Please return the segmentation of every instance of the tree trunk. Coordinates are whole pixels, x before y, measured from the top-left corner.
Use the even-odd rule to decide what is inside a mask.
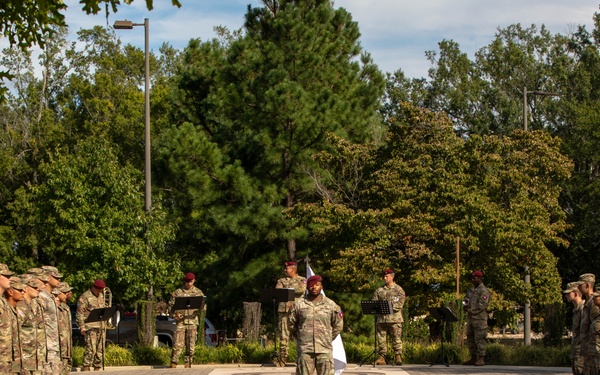
[[[261,310],[261,304],[258,302],[243,302],[244,315],[243,324],[243,333],[245,340],[250,342],[254,342],[258,341],[259,337],[260,330]]]
[[[141,345],[150,347],[153,346],[156,326],[156,318],[154,308],[154,304],[152,300],[148,301],[142,301],[138,303],[138,317],[137,321],[138,329],[138,341]]]

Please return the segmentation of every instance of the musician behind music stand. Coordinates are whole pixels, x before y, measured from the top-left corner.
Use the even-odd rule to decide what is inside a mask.
[[[361,367],[369,358],[373,357],[373,367],[376,367],[375,363],[378,353],[377,328],[377,319],[376,315],[390,315],[393,311],[393,306],[391,301],[383,300],[367,300],[365,301],[361,301],[361,309],[363,314],[374,315],[374,348],[373,352],[366,357],[360,362],[359,367]]]
[[[206,296],[179,296],[181,297],[176,297],[172,309],[174,312],[180,310],[200,310],[204,309],[206,298]],[[185,333],[185,346],[186,350],[185,355],[190,356],[189,348],[197,343],[191,343],[188,331],[186,328]],[[189,325],[189,314],[185,314],[187,320],[184,323],[186,326]],[[200,324],[204,324],[201,321]]]
[[[436,321],[441,322],[442,335],[441,340],[441,364],[449,367],[448,363],[444,361],[445,359],[444,344],[445,330],[446,328],[444,323],[448,323],[457,322],[458,319],[452,312],[448,307],[442,307],[438,308],[429,308],[428,310],[430,314]],[[430,363],[430,367],[436,364],[435,362]]]
[[[279,333],[278,334],[277,309],[277,304],[281,302],[289,302],[295,300],[295,290],[292,288],[268,288],[261,291],[260,300],[261,303],[272,303],[273,309],[274,340],[274,347],[278,357],[279,353],[277,346],[278,339]]]
[[[105,353],[106,327],[105,323],[114,315],[118,308],[118,306],[114,306],[110,307],[107,307],[92,309],[89,314],[87,318],[85,319],[85,323],[101,322],[101,333],[102,355],[102,368],[104,371]]]

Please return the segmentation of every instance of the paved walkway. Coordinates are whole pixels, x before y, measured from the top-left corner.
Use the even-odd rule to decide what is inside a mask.
[[[437,365],[431,366],[425,365],[381,366],[364,365],[360,367],[354,364],[349,364],[343,375],[419,375],[442,374],[456,375],[461,374],[479,374],[502,375],[524,374],[531,375],[571,375],[570,368],[527,367],[509,366],[496,366],[492,365],[481,367],[454,365],[447,367],[443,365]],[[163,366],[154,366],[108,367],[104,370],[111,375],[230,375],[295,375],[295,367],[290,366],[283,368],[271,366],[249,365],[193,365],[191,369],[187,369],[180,365],[175,369],[167,368]]]

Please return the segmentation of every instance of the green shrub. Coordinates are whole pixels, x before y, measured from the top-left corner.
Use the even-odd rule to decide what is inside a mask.
[[[132,345],[131,350],[135,363],[139,365],[169,365],[170,363],[171,349],[163,347],[155,348],[145,346],[141,345]]]
[[[253,343],[241,342],[236,345],[241,351],[244,359],[244,363],[258,364],[267,363],[273,360],[274,354],[274,350],[271,348],[266,348],[258,343]]]
[[[78,346],[74,346],[72,349],[72,358],[73,366],[76,367],[80,367],[82,366],[84,350],[85,350],[84,347]]]
[[[194,363],[200,363],[204,364],[211,363],[243,363],[243,352],[235,345],[226,345],[215,347],[208,347],[201,345],[196,347],[194,355]]]
[[[125,347],[121,347],[113,344],[106,345],[104,357],[105,362],[105,366],[129,366],[136,365],[132,352],[132,351]]]

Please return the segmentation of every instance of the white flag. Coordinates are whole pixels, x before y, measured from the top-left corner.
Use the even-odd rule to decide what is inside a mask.
[[[341,334],[334,339],[332,344],[333,350],[333,355],[335,375],[339,375],[343,372],[347,365],[346,355],[342,340]],[[306,278],[309,278],[315,274],[307,262]],[[321,292],[324,296],[325,294],[323,288]]]

